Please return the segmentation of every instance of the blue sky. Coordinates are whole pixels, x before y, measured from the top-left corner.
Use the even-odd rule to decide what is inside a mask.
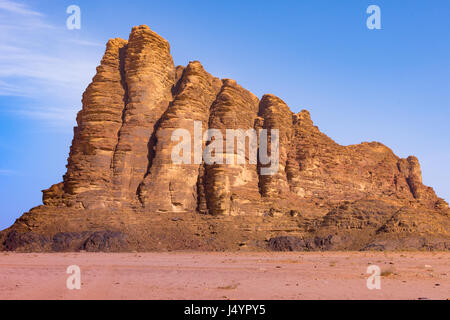
[[[440,196],[450,201],[450,128],[450,0],[350,1],[251,1],[194,1],[122,1],[0,0],[0,229],[9,226],[24,212],[41,203],[41,190],[62,180],[72,137],[76,113],[81,107],[81,95],[92,77],[104,51],[104,45],[110,37],[127,37],[133,25],[147,24],[170,42],[175,63],[184,65],[193,60],[198,60],[215,76],[234,79],[260,97],[267,92],[280,96],[296,112],[308,108],[318,128],[343,145],[366,141],[381,141],[400,156],[416,155],[421,161],[424,183],[433,187]],[[366,8],[372,4],[380,6],[382,30],[368,30],[366,26]],[[81,8],[81,30],[66,30],[67,7],[73,3]]]

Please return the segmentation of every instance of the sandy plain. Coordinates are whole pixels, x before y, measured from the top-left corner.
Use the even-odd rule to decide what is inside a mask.
[[[0,252],[0,299],[178,299],[223,299],[227,300],[242,299],[435,299],[450,299],[450,252],[297,252],[279,253],[257,252],[228,253],[210,252],[120,253],[18,253]],[[72,265],[80,266],[81,288],[69,290],[66,283],[68,278],[67,268]],[[381,269],[380,289],[368,289],[367,280],[370,276],[366,269],[371,265],[376,265]]]

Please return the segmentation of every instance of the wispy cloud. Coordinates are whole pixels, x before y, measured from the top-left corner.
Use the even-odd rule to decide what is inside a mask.
[[[29,107],[24,109],[20,109],[13,111],[15,114],[20,115],[38,120],[45,121],[53,127],[57,127],[63,125],[71,123],[75,123],[76,115],[80,108],[74,107]]]
[[[31,10],[24,4],[8,0],[0,0],[0,10],[4,10],[5,11],[22,15],[41,16],[43,15],[39,12]]]
[[[0,80],[0,96],[3,95],[21,95],[21,92],[19,88],[4,81]]]
[[[73,39],[72,39],[67,40],[71,43],[84,46],[104,47],[105,45],[102,43],[90,41],[85,40]]]
[[[16,175],[17,173],[16,171],[12,170],[4,169],[0,169],[0,176],[9,176]]]
[[[80,108],[82,93],[93,77],[104,46],[100,41],[93,40],[81,31],[75,31],[67,30],[63,19],[56,24],[49,21],[44,14],[24,3],[11,0],[0,0],[0,97],[17,96],[28,98],[28,105],[22,104],[18,107],[3,103],[0,112],[10,112],[38,120],[69,127],[74,123],[75,110]],[[48,106],[74,106],[69,108]],[[62,10],[61,14],[64,18],[66,13]]]

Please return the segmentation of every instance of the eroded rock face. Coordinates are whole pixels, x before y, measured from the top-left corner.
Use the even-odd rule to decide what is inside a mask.
[[[307,110],[294,114],[281,98],[268,94],[260,100],[233,80],[220,80],[207,73],[199,62],[190,62],[187,67],[174,66],[168,42],[145,26],[134,27],[128,40],[116,39],[110,40],[96,75],[83,96],[83,108],[78,114],[74,137],[63,183],[44,191],[44,202],[47,206],[64,204],[87,209],[123,207],[143,207],[149,212],[178,212],[197,211],[214,215],[264,214],[266,210],[260,204],[281,201],[294,202],[299,199],[344,201],[368,198],[378,198],[411,200],[432,207],[445,207],[446,203],[437,197],[432,189],[422,184],[420,166],[417,158],[400,159],[388,148],[377,142],[348,146],[341,146],[325,135],[313,123]],[[239,164],[237,148],[227,151],[227,129],[239,129],[245,132],[249,129],[267,129],[268,156],[272,148],[271,131],[276,128],[279,133],[278,171],[270,175],[261,174],[263,169],[269,165],[251,163],[247,135],[244,161]],[[171,153],[180,141],[172,140],[172,135],[176,129],[186,129],[192,138],[190,163],[174,164]],[[223,149],[212,153],[224,163],[202,163],[194,158],[195,151],[202,151],[213,143],[215,138],[202,137],[207,129],[216,129],[223,137]]]
[[[234,139],[227,133],[227,129],[240,129],[245,133],[249,128],[253,130],[258,110],[258,98],[232,80],[226,79],[218,96],[211,108],[211,113],[209,121],[209,128],[217,130],[223,138],[222,153],[217,149],[214,154],[222,164],[206,164],[203,180],[208,213],[215,215],[221,214],[228,215],[236,215],[249,213],[253,210],[247,205],[259,201],[258,177],[256,164],[250,164],[249,159],[248,147],[243,164],[238,163],[237,145],[230,149],[226,147],[229,139]],[[206,146],[211,146],[214,141],[210,141]]]
[[[340,146],[314,126],[308,111],[303,111],[294,116],[294,124],[293,149],[288,161],[288,173],[291,190],[299,196],[305,198],[313,198],[335,200],[339,201],[371,198],[397,200],[411,200],[418,199],[423,204],[429,207],[433,207],[440,201],[432,189],[422,184],[420,168],[417,158],[400,159],[389,148],[378,142],[364,142],[358,145]]]
[[[104,201],[110,196],[112,176],[111,165],[119,138],[119,131],[122,125],[123,112],[127,96],[125,78],[124,61],[127,50],[127,40],[113,39],[108,42],[105,54],[95,76],[83,95],[83,109],[78,113],[77,120],[78,125],[74,130],[74,137],[69,156],[63,187],[65,193],[70,196],[74,195],[81,199],[97,203],[104,206]]]
[[[275,198],[289,196],[290,187],[289,189],[287,170],[288,158],[291,154],[293,139],[293,114],[284,101],[273,95],[264,95],[259,106],[259,113],[263,120],[263,128],[268,130],[268,145],[270,150],[272,150],[271,136],[271,129],[278,129],[279,133],[279,166],[277,172],[271,175],[260,175],[260,183],[261,193],[263,196]]]
[[[206,218],[259,217],[263,219],[281,219],[280,226],[240,225],[242,232],[260,232],[270,237],[269,248],[276,250],[327,250],[331,248],[361,248],[354,244],[360,237],[367,247],[380,248],[386,234],[428,232],[446,234],[442,227],[449,218],[448,204],[436,195],[432,188],[423,185],[419,160],[412,156],[402,160],[381,143],[373,142],[347,146],[339,145],[319,130],[306,110],[294,114],[283,100],[271,94],[264,95],[261,100],[233,80],[216,78],[208,73],[197,60],[185,66],[174,66],[168,42],[146,26],[133,27],[129,40],[113,39],[108,42],[105,54],[95,76],[83,95],[83,107],[78,116],[64,180],[43,191],[43,206],[38,209],[41,215],[56,208],[86,212],[101,210],[116,214],[120,211],[143,214],[205,214]],[[32,233],[3,233],[4,248],[11,250],[23,246],[32,248],[34,243],[60,251],[76,248],[86,250],[115,250],[125,245],[126,239],[121,234],[109,233],[82,234],[78,232],[61,232],[72,216],[54,222],[50,238]],[[273,174],[262,174],[271,165],[250,162],[254,155],[249,148],[250,135],[245,137],[245,153],[239,154],[233,137],[227,136],[227,129],[254,130],[261,152],[262,129],[267,130],[268,156],[274,148],[271,132],[279,131],[279,150],[277,169]],[[174,163],[173,153],[181,141],[179,136],[173,139],[174,132],[183,129],[193,139],[189,143],[192,154],[187,157],[189,163]],[[12,228],[31,230],[39,229],[43,223],[33,210],[23,219],[19,219]],[[139,225],[139,217],[128,221],[125,217],[116,228],[120,230],[129,224]],[[342,230],[361,232],[360,236],[351,235],[338,237]],[[208,153],[221,163],[205,162],[202,156]],[[299,238],[282,238],[285,232],[299,232]],[[375,240],[364,237],[363,231],[370,229]],[[223,136],[223,145],[218,148],[217,135]],[[107,223],[100,220],[91,225],[97,228]],[[204,136],[206,129],[215,129],[215,134]]]
[[[154,148],[156,142],[154,134],[162,115],[167,109],[172,97],[172,88],[175,83],[175,70],[168,42],[145,26],[133,27],[129,38],[125,60],[125,78],[127,89],[127,102],[123,114],[122,126],[119,132],[119,140],[116,147],[112,163],[113,175],[113,186],[114,197],[119,204],[135,201],[138,192],[138,188],[149,169],[151,162],[155,155]]]
[[[194,138],[197,134],[197,141],[202,142],[202,130],[208,129],[208,122],[211,106],[215,99],[222,84],[221,80],[213,77],[205,71],[199,62],[191,62],[184,70],[177,85],[174,99],[161,119],[155,134],[156,143],[150,169],[139,190],[139,195],[144,207],[149,210],[178,212],[195,211],[197,207],[197,184],[199,172],[200,161],[195,161],[193,153],[189,156],[190,163],[174,164],[172,160],[172,151],[180,141],[172,141],[172,135],[176,129],[186,129],[192,141],[190,145],[191,152],[198,147],[200,155],[205,143],[194,145]],[[195,130],[195,124],[201,125]]]

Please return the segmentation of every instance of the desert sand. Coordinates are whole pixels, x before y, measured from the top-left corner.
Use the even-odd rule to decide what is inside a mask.
[[[263,253],[259,252],[223,253],[176,252],[158,253],[80,253],[30,254],[2,252],[0,256],[0,299],[232,299],[426,299],[450,299],[450,253],[438,252],[316,252]],[[66,272],[69,265],[78,265],[81,271],[81,290],[68,290],[66,283],[69,276]],[[366,272],[369,265],[378,265],[382,272],[380,289],[368,290],[366,283],[369,276]]]

